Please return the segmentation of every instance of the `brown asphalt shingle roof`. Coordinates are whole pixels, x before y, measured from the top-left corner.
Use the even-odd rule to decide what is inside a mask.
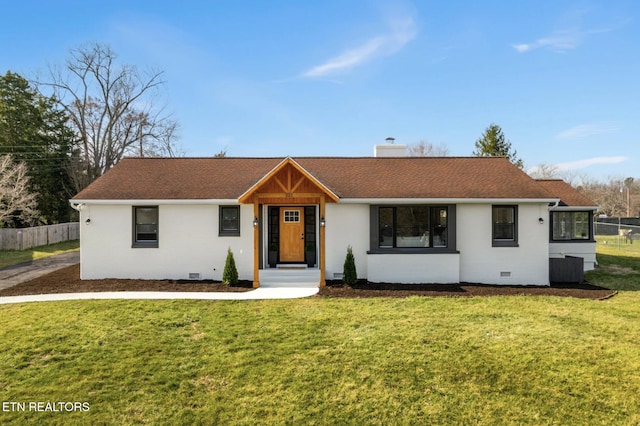
[[[593,207],[597,206],[594,202],[567,183],[560,179],[539,179],[536,181],[546,188],[553,195],[561,200],[560,205],[575,207]]]
[[[125,158],[110,170],[74,197],[78,199],[113,199],[117,200],[128,199],[236,199],[242,192],[240,188],[248,188],[275,167],[282,159],[272,158]]]
[[[396,157],[392,158],[358,157],[301,157],[292,159],[340,198],[433,198],[444,199],[467,198],[522,199],[557,199],[543,185],[531,178],[504,158],[488,157]],[[178,199],[236,199],[277,166],[285,158],[126,158],[92,184],[75,196],[75,200]]]

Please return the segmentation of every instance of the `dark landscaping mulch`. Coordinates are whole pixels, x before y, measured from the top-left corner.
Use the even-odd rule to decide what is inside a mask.
[[[332,298],[405,297],[413,295],[435,297],[459,297],[513,295],[541,295],[599,299],[604,299],[616,294],[616,291],[588,284],[572,284],[554,285],[550,287],[530,286],[499,286],[472,284],[405,284],[371,283],[362,280],[352,287],[329,281],[327,286],[320,289],[318,296]],[[0,296],[85,292],[120,291],[152,291],[227,292],[244,292],[252,289],[252,283],[246,280],[231,288],[219,282],[156,280],[109,279],[99,280],[80,280],[79,265],[73,265],[21,284],[0,291]]]
[[[0,296],[8,296],[42,294],[89,292],[120,291],[156,291],[179,292],[244,292],[252,289],[252,282],[244,281],[233,287],[227,286],[219,282],[160,280],[107,279],[101,280],[80,280],[80,265],[73,265],[32,280],[0,291]]]
[[[433,297],[463,297],[486,296],[529,295],[572,297],[603,300],[615,295],[617,291],[585,283],[581,284],[554,284],[550,286],[516,286],[471,284],[467,283],[459,284],[400,284],[359,282],[352,287],[334,282],[330,282],[326,287],[320,289],[319,295],[325,297],[332,297],[337,298],[341,297],[356,298],[381,297],[405,297],[415,295]]]

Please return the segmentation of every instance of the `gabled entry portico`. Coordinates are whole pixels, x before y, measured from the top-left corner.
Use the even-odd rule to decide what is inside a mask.
[[[260,287],[259,270],[265,267],[264,255],[271,249],[278,248],[278,263],[303,263],[305,259],[305,247],[314,247],[317,254],[317,264],[320,271],[320,286],[325,286],[325,231],[324,226],[315,227],[317,210],[318,225],[324,224],[325,214],[325,204],[338,202],[339,197],[292,159],[288,157],[258,181],[237,200],[244,204],[253,204],[254,208],[254,287]],[[265,243],[265,226],[268,226],[267,240]],[[263,216],[267,205],[267,221]]]

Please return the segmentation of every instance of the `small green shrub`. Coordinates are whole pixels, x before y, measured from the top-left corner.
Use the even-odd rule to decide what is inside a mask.
[[[354,255],[353,254],[351,246],[348,246],[345,260],[343,270],[343,283],[348,285],[352,285],[356,283],[358,279],[357,274]]]
[[[222,282],[226,285],[238,285],[238,273],[235,262],[234,258],[233,253],[229,247],[226,259],[222,278]]]

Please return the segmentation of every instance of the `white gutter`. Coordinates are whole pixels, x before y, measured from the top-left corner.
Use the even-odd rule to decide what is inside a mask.
[[[238,204],[238,199],[232,199],[121,199],[117,200],[107,199],[102,199],[70,200],[73,208],[74,204],[83,206],[91,204],[96,205],[165,205],[191,205],[198,204],[205,205],[228,204]]]
[[[560,206],[557,204],[554,205],[549,207],[549,211],[592,211],[590,210],[595,211],[601,210],[599,206]]]
[[[561,200],[559,198],[553,205],[548,208],[549,211],[552,211],[558,207]]]
[[[525,198],[521,199],[503,198],[340,198],[338,203],[351,204],[485,204],[490,203],[494,204],[521,203],[555,203],[556,207],[559,203],[560,199],[537,199]],[[200,205],[234,204],[238,204],[238,199],[234,198],[232,199],[120,199],[116,200],[110,199],[73,199],[69,201],[74,209],[76,205],[80,208],[90,204],[101,205],[186,205],[202,204]]]
[[[85,207],[85,204],[80,202],[75,202],[71,200],[69,200],[69,203],[71,207],[75,210],[79,212]]]
[[[490,203],[494,204],[533,203],[559,203],[559,199],[538,199],[524,198],[520,199],[514,198],[341,198],[338,203],[355,204],[485,204]]]

